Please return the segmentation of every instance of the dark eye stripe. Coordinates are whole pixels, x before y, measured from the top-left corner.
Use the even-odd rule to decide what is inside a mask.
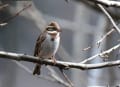
[[[49,31],[53,31],[54,30],[50,28],[46,29]]]
[[[58,30],[54,27],[52,28],[47,28],[48,31],[54,31]]]

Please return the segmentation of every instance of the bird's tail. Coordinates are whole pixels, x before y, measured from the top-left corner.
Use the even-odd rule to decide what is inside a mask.
[[[36,64],[35,69],[34,67],[33,75],[38,74],[36,75],[40,75],[40,71],[41,65],[40,64]]]

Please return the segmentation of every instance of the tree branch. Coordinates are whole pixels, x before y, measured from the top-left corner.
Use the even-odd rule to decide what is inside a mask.
[[[98,47],[99,47],[103,40],[108,36],[114,31],[116,30],[113,28],[110,30],[98,41],[97,42]]]
[[[101,4],[105,6],[110,7],[110,6],[113,7],[120,7],[120,1],[107,0],[86,0],[88,1],[95,2],[93,3]]]
[[[31,7],[31,4],[26,5],[23,9],[22,9],[19,11],[15,13],[17,14],[14,14],[14,15],[3,20],[0,20],[0,26],[4,26],[8,24],[8,22],[16,17],[22,12],[28,8]],[[4,7],[9,5],[6,5],[8,4],[4,5]]]
[[[70,87],[74,87],[74,85],[70,79],[68,77],[63,70],[64,69],[60,69],[59,67],[59,69],[66,80],[70,85]]]
[[[91,2],[103,5],[109,7],[120,7],[120,1],[108,0],[81,0],[86,3],[87,2]],[[64,0],[68,2],[71,0]],[[80,0],[74,0],[77,1],[82,1]]]
[[[97,5],[104,13],[113,25],[113,26],[118,33],[120,34],[120,29],[119,28],[112,17],[111,16],[101,4],[97,4]]]
[[[71,87],[71,85],[63,80],[52,67],[48,66],[47,67],[50,72],[50,76],[57,82],[66,86],[67,87]]]
[[[29,55],[20,54],[7,52],[1,51],[0,52],[0,58],[9,59],[20,61],[24,61],[29,62],[38,63],[48,65],[55,66],[61,68],[67,69],[68,68],[74,68],[84,70],[92,69],[101,68],[115,66],[120,65],[120,60],[108,62],[99,63],[95,64],[88,64],[78,63],[68,62],[60,61],[56,61],[56,64],[53,64],[55,63],[51,60],[45,60],[41,59],[41,61],[38,57],[34,57]],[[120,47],[120,44],[119,44],[115,46],[116,48]],[[115,50],[115,47],[114,49],[112,48],[111,50]]]
[[[101,37],[101,39],[96,42],[97,46],[100,47],[100,45],[106,37],[107,37],[114,31],[116,30],[113,28],[112,29],[108,31],[105,35]],[[86,51],[92,48],[92,46],[89,46],[85,48],[84,47],[83,51]]]
[[[95,55],[86,59],[79,63],[85,63],[94,59],[98,57],[98,56],[103,57],[107,56],[107,58],[109,54],[115,50],[118,50],[116,49],[120,48],[120,44],[117,45],[107,50],[102,52],[102,53],[95,54]]]
[[[5,8],[9,6],[8,4],[2,4],[4,5],[0,5],[0,11],[4,9],[2,8]]]
[[[100,4],[108,6],[119,7],[120,7],[120,1],[114,1],[110,0],[112,1],[108,0],[93,0]]]

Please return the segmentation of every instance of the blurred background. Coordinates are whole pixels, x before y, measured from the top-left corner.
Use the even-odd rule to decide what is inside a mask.
[[[44,30],[45,26],[52,21],[55,21],[59,23],[62,30],[61,37],[61,43],[59,51],[58,51],[56,56],[57,60],[67,61],[74,62],[80,62],[85,59],[100,52],[110,48],[118,43],[119,35],[115,31],[108,37],[103,41],[99,48],[98,47],[96,43],[104,34],[112,28],[111,24],[103,13],[93,4],[77,0],[72,0],[67,3],[65,0],[44,0],[22,1],[17,1],[1,0],[0,3],[3,4],[9,3],[9,6],[1,10],[0,11],[0,20],[4,20],[14,15],[19,11],[24,8],[27,4],[32,3],[32,6],[20,13],[18,16],[11,20],[9,20],[7,25],[5,26],[0,27],[0,50],[4,51],[33,55],[34,51],[34,47],[36,42],[37,37],[38,37],[42,30]],[[30,74],[10,60],[8,60],[0,59],[0,87],[55,87],[63,87],[65,86],[61,84],[56,82],[52,82],[41,78],[38,78]],[[75,87],[88,87],[105,86],[110,85],[111,87],[115,85],[119,85],[120,79],[120,69],[117,67],[112,67],[108,68],[91,70],[86,70],[84,71],[76,69],[65,70],[65,72],[71,80],[74,83]],[[116,21],[119,19],[119,12],[118,8],[114,9],[109,7],[110,8],[107,8]],[[114,51],[108,59],[108,61],[113,60],[119,59],[118,50]],[[32,71],[35,64],[27,62],[19,62],[29,68]],[[43,66],[42,69],[42,75],[43,75],[47,76],[49,72],[45,66]],[[90,63],[94,63],[103,62],[103,58],[97,58],[93,61],[89,62]],[[63,78],[60,72],[57,68],[53,67],[58,74]],[[91,46],[91,49],[84,51],[83,50],[83,49],[88,47]]]

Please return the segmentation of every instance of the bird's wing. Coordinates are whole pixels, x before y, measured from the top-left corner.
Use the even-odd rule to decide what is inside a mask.
[[[36,44],[34,54],[34,56],[38,56],[38,54],[39,54],[42,42],[44,41],[46,37],[45,38],[46,34],[45,36],[46,33],[42,33],[42,35],[41,33],[36,42]]]

